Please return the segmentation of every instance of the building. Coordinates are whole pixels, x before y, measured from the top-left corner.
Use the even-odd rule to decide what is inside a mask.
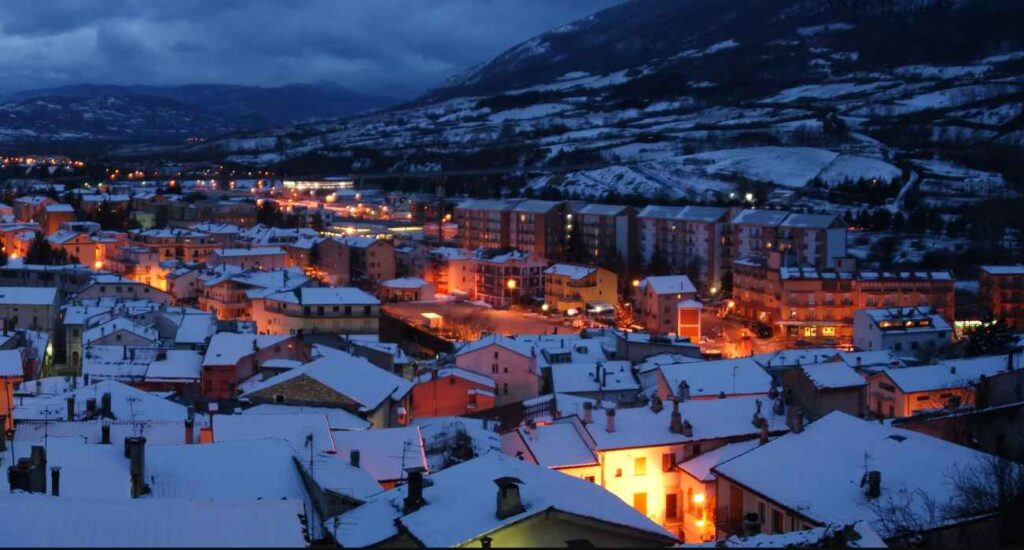
[[[521,300],[534,301],[543,298],[543,271],[547,262],[540,258],[512,249],[499,250],[495,249],[481,248],[474,252],[474,263],[475,287],[473,293],[474,298],[485,302],[496,308],[507,308]]]
[[[566,225],[576,227],[573,237],[581,240],[576,245],[586,258],[599,265],[631,266],[639,253],[639,233],[637,225],[636,208],[627,206],[590,203],[576,209],[566,216],[572,215],[571,222]]]
[[[45,205],[42,210],[36,216],[42,230],[48,235],[58,231],[62,224],[75,221],[76,215],[74,208],[70,205],[60,203],[52,202]]]
[[[867,412],[867,382],[864,377],[845,363],[840,361],[803,365],[785,370],[782,375],[783,387],[809,418],[816,419],[835,411],[839,411],[857,417],[864,417]]]
[[[207,262],[211,267],[225,264],[237,266],[246,269],[262,269],[267,270],[287,268],[287,255],[282,247],[258,247],[256,248],[219,248],[213,250]]]
[[[878,512],[889,506],[898,507],[899,517],[913,521],[912,536],[921,537],[926,546],[952,544],[958,535],[968,535],[975,517],[967,521],[934,517],[928,510],[929,502],[949,502],[954,496],[948,475],[988,459],[989,455],[916,432],[858,419],[840,412],[834,412],[817,421],[711,468],[717,477],[715,522],[720,537],[742,533],[744,524],[752,522],[754,531],[766,534],[790,533],[828,524],[862,520],[871,525],[888,544],[898,544],[907,533],[899,531],[902,521],[882,521]],[[814,456],[813,467],[808,461],[794,458]]]
[[[161,261],[174,259],[187,262],[202,262],[207,260],[214,250],[222,249],[224,245],[214,236],[195,230],[166,228],[162,229],[141,229],[129,231],[129,240],[132,245],[149,248],[157,252]]]
[[[199,308],[212,313],[222,320],[252,320],[252,302],[250,296],[289,292],[314,282],[297,268],[288,268],[266,271],[245,269],[233,265],[225,264],[205,270],[197,279],[196,293]]]
[[[468,370],[453,366],[449,366],[423,373],[414,378],[414,385],[411,392],[411,414],[413,419],[444,416],[462,416],[494,407],[496,384],[493,378]]]
[[[74,293],[73,298],[77,300],[89,300],[103,298],[115,298],[125,300],[136,300],[145,299],[160,304],[168,304],[172,303],[172,298],[168,293],[135,280],[108,273],[96,273]]]
[[[634,322],[651,334],[660,335],[670,334],[675,336],[679,330],[679,307],[681,302],[696,298],[697,289],[686,275],[675,275],[673,276],[654,276],[645,278],[634,285],[632,302]]]
[[[854,311],[853,334],[853,345],[858,349],[867,351],[882,350],[891,350],[903,355],[912,355],[924,359],[928,359],[951,344],[953,331],[949,324],[941,316],[934,313],[926,305],[921,307],[864,309]]]
[[[819,269],[837,268],[837,260],[846,256],[846,240],[847,226],[839,216],[793,213],[784,211],[758,210],[741,210],[729,221],[732,228],[733,258],[737,259],[752,256],[766,256],[771,252],[777,252],[785,257],[787,266],[812,266]]]
[[[889,369],[868,376],[868,405],[870,412],[879,417],[903,417],[912,415],[919,411],[958,407],[962,405],[972,405],[975,401],[975,385],[983,376],[989,377],[1020,368],[1020,357],[1012,355],[1002,356],[985,356],[966,359],[948,360],[934,365]]]
[[[722,278],[731,266],[729,210],[725,208],[697,206],[673,207],[652,205],[645,208],[637,214],[640,236],[641,261],[651,271],[656,272],[663,269],[669,272],[687,274],[703,294],[716,294],[721,287]]]
[[[343,237],[338,240],[345,246],[349,248],[349,278],[350,284],[374,284],[380,281],[396,278],[396,264],[394,246],[391,240],[368,237]]]
[[[1010,326],[1018,329],[1024,326],[1024,266],[1008,266],[982,265],[979,271],[979,305],[995,317],[1003,317]]]
[[[377,298],[361,290],[350,287],[324,287],[320,288],[302,287],[292,291],[271,293],[252,297],[252,318],[260,334],[334,333],[339,334],[375,334],[379,333],[380,302]]]
[[[591,304],[600,304],[613,307],[618,301],[618,279],[615,273],[604,268],[560,263],[551,266],[543,271],[544,291],[544,303],[555,311],[580,313],[586,311]]]
[[[509,238],[509,246],[540,258],[555,260],[563,257],[566,232],[565,223],[565,203],[561,202],[536,200],[523,200],[511,208],[509,216],[510,225]]]
[[[381,281],[378,286],[377,295],[384,302],[430,301],[434,300],[435,294],[434,286],[422,279],[417,277],[404,277],[406,278],[393,279]]]
[[[487,335],[456,350],[455,361],[457,367],[494,379],[496,386],[496,405],[502,405],[519,402],[539,395],[542,378],[534,348],[530,345],[512,338],[499,335]]]
[[[476,280],[476,272],[474,256],[469,252],[460,248],[444,247],[438,247],[430,250],[426,269],[424,273],[424,279],[433,284],[437,293],[456,296],[468,297],[475,292]]]
[[[212,337],[203,359],[201,379],[203,397],[214,399],[232,399],[236,397],[239,384],[257,374],[261,364],[272,359],[287,359],[303,361],[309,360],[307,348],[295,338],[284,335],[258,335],[221,332]]]
[[[951,320],[954,314],[954,278],[948,271],[892,272],[819,270],[815,268],[795,268],[779,267],[777,255],[774,261],[752,256],[733,263],[735,313],[743,318],[771,325],[787,336],[836,343],[839,339],[852,340],[854,310],[884,307],[906,307],[928,306],[934,313]]]
[[[0,287],[0,319],[4,324],[4,330],[27,329],[35,331],[49,332],[53,330],[58,306],[57,289],[52,287]]]
[[[468,250],[475,250],[479,248],[487,248],[500,249],[509,247],[511,242],[511,215],[512,205],[509,201],[499,200],[469,199],[457,205],[454,211],[454,220],[458,227],[456,242],[459,247]]]
[[[666,362],[662,362],[655,371],[656,393],[666,402],[672,399],[686,400],[715,399],[744,396],[768,396],[773,386],[772,377],[760,365],[750,358],[742,358],[711,361],[702,361],[687,357],[673,356],[669,355]]]

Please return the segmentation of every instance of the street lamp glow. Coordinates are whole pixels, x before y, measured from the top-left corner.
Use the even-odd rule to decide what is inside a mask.
[[[748,192],[748,193],[745,194],[745,197],[744,197],[747,202],[753,202],[754,200],[754,196],[753,194]]]
[[[548,312],[550,308],[549,304],[545,303],[543,304],[542,304],[541,308],[543,312]]]
[[[515,290],[517,286],[516,280],[512,278],[508,279],[506,284],[507,288],[511,290]]]

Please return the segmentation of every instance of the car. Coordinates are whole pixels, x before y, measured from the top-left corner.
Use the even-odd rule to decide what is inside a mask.
[[[773,329],[768,325],[759,323],[752,326],[752,332],[757,335],[758,339],[770,339],[773,335]]]

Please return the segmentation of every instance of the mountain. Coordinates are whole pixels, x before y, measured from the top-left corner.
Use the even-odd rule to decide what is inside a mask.
[[[565,197],[708,201],[745,194],[752,189],[780,205],[845,211],[851,204],[835,198],[852,195],[878,202],[896,198],[853,189],[859,181],[929,182],[964,177],[979,182],[977,197],[1013,192],[1007,181],[1024,179],[1019,159],[1024,140],[1024,17],[1024,2],[1000,0],[633,0],[523,42],[407,105],[365,115],[246,132],[195,146],[160,150],[121,147],[115,154],[201,155],[249,165],[280,165],[290,173],[411,172],[447,170],[505,172],[511,191]],[[473,192],[495,193],[500,186],[479,180]]]
[[[245,129],[266,128],[308,120],[341,117],[381,108],[396,103],[397,99],[360,94],[328,82],[310,84],[294,84],[269,88],[232,85],[128,86],[86,84],[15,92],[0,101],[0,139],[41,141],[45,140],[90,139],[108,140],[143,139],[167,140],[187,136],[216,136]]]

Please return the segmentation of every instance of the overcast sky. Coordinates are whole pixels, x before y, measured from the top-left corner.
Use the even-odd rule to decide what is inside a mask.
[[[613,0],[2,0],[0,7],[0,92],[76,83],[137,84],[230,83],[271,86],[295,82],[332,81],[357,90],[413,93],[437,84],[447,76],[488,59],[531,36],[620,2]]]

